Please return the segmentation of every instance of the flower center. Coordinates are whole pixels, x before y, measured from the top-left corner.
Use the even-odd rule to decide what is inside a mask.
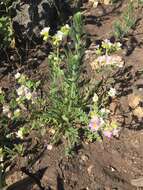
[[[93,128],[97,128],[97,124],[95,123],[94,122]]]

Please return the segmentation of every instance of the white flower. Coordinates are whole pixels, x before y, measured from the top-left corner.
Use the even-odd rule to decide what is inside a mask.
[[[18,96],[22,96],[26,98],[28,100],[30,100],[32,98],[32,94],[29,88],[23,85],[21,86],[17,89],[17,92]],[[21,99],[17,98],[16,101],[19,101]]]
[[[109,41],[111,40],[105,39],[102,43],[103,46],[106,45],[104,46],[108,45],[109,47],[109,48],[114,44]]]
[[[97,94],[95,92],[93,98],[94,99],[92,99],[94,103],[98,101],[98,99],[99,99]]]
[[[8,118],[11,118],[12,117],[12,113],[10,112],[8,112],[7,115]]]
[[[15,74],[15,79],[19,79],[21,75],[19,72]]]
[[[16,109],[14,112],[14,116],[18,117],[20,114],[20,109]]]
[[[29,92],[25,94],[25,98],[28,100],[31,100],[32,96],[31,92]]]
[[[7,105],[3,105],[3,112],[4,114],[8,114],[10,110],[9,106]]]
[[[111,43],[109,39],[105,39],[104,42],[108,44],[112,44]]]
[[[21,86],[16,90],[19,97],[20,96],[24,95],[25,86],[23,85]]]
[[[22,127],[17,131],[19,132],[16,132],[17,137],[21,139],[25,138],[24,137],[24,133],[25,129],[24,126],[22,129]]]
[[[55,34],[55,38],[59,40],[59,41],[63,41],[62,40],[64,36],[64,33],[60,31],[59,31]]]
[[[70,26],[67,24],[65,24],[65,28],[70,29]]]
[[[44,36],[45,35],[49,34],[50,27],[46,27],[42,29],[40,33],[40,34]]]
[[[16,102],[20,103],[18,102],[22,99],[19,97],[18,97],[16,98]]]
[[[110,88],[109,92],[108,93],[109,96],[114,97],[115,97],[116,93],[116,89],[114,88]]]
[[[50,27],[46,27],[42,29],[40,33],[43,37],[43,40],[46,41],[47,41],[49,37],[49,33]]]
[[[67,36],[69,34],[70,30],[70,26],[67,24],[63,26],[62,26],[60,30],[63,34],[64,32],[64,36]]]
[[[115,46],[117,50],[120,50],[122,45],[120,42],[116,42],[118,43],[115,43]]]
[[[12,114],[8,105],[3,105],[3,114],[7,115],[8,118],[11,118],[12,116]]]

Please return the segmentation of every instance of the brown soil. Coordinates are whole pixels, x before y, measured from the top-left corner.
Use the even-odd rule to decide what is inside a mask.
[[[122,52],[122,55],[125,61],[125,66],[115,74],[115,85],[119,95],[115,101],[111,103],[110,108],[113,112],[115,117],[119,119],[122,129],[119,138],[114,138],[110,140],[105,139],[101,142],[89,143],[83,143],[83,145],[75,156],[71,158],[65,157],[64,148],[62,144],[55,147],[51,150],[44,149],[44,153],[37,157],[34,164],[30,169],[31,173],[23,172],[28,174],[28,178],[25,174],[22,177],[22,172],[16,171],[11,175],[7,179],[8,184],[12,184],[14,185],[7,189],[16,190],[36,190],[40,189],[63,190],[138,190],[143,189],[143,147],[142,149],[143,141],[143,111],[142,104],[137,106],[138,110],[136,112],[132,101],[138,96],[143,100],[143,76],[139,73],[142,68],[142,58],[143,48],[142,44],[143,36],[142,29],[143,17],[139,22],[134,32],[128,38],[124,40],[124,48]],[[95,9],[91,8],[89,4],[85,4],[83,8],[87,12],[85,13],[86,23],[86,30],[91,42],[92,42],[88,50],[94,53],[94,49],[89,50],[91,46],[95,44],[97,39],[103,39],[111,37],[112,33],[112,25],[115,19],[117,19],[124,8],[124,4],[116,7],[111,6],[100,6]],[[44,61],[39,67],[40,73],[48,74],[45,71],[46,65]],[[48,144],[48,136],[42,141]]]

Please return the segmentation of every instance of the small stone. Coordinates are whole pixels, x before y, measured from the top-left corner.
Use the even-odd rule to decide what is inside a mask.
[[[88,174],[91,175],[92,169],[95,167],[92,165],[90,165],[87,169]]]
[[[14,59],[14,56],[10,56],[10,60],[14,61],[15,57]]]
[[[82,155],[81,158],[83,161],[86,161],[90,158],[86,155]]]
[[[52,150],[53,146],[50,144],[47,145],[47,150]]]
[[[132,95],[128,95],[128,103],[131,108],[136,108],[139,104],[140,100],[141,102],[141,97],[140,96],[135,94],[130,94]]]

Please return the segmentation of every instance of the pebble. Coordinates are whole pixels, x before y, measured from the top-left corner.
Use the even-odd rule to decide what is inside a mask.
[[[92,165],[90,165],[87,169],[88,174],[91,175],[92,169],[95,167]]]
[[[86,155],[82,155],[81,158],[83,161],[86,161],[90,158]]]
[[[50,144],[47,145],[47,150],[52,150],[53,146]]]

